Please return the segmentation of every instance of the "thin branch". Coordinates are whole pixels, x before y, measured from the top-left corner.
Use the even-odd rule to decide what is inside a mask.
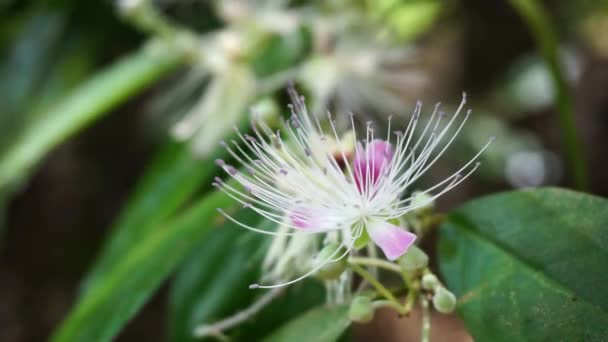
[[[194,336],[199,338],[213,336],[221,339],[225,339],[224,332],[246,321],[255,315],[285,291],[285,288],[275,288],[268,291],[250,306],[234,315],[209,325],[205,324],[198,326],[194,331]]]

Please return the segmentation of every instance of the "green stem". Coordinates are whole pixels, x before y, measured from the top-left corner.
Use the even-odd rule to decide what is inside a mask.
[[[384,260],[366,257],[351,257],[348,261],[351,263],[366,266],[370,266],[382,268],[396,273],[401,274],[402,272],[401,268],[397,265]]]
[[[159,46],[145,46],[137,52],[124,58],[98,73],[75,89],[72,93],[51,108],[49,112],[41,115],[40,119],[30,125],[27,129],[0,158],[0,189],[4,188],[17,179],[23,176],[25,172],[37,163],[46,153],[77,132],[105,114],[110,110],[130,97],[169,73],[182,63],[184,59],[176,54],[166,53],[160,53]],[[155,44],[161,44],[157,41],[151,42]]]
[[[422,317],[421,338],[421,342],[429,342],[430,338],[430,326],[431,328],[430,315],[429,304],[427,299],[421,296]]]
[[[366,270],[357,264],[355,263],[350,263],[351,268],[364,279],[370,283],[378,292],[380,294],[390,301],[399,305],[398,301],[390,291],[385,287],[374,277]]]
[[[588,186],[588,176],[587,165],[582,154],[582,150],[581,141],[576,130],[574,115],[574,102],[568,85],[560,64],[559,57],[557,51],[558,44],[556,34],[553,30],[550,20],[545,14],[545,10],[539,2],[535,0],[510,0],[511,4],[525,21],[532,33],[548,66],[554,86],[559,117],[559,123],[562,135],[562,139],[565,150],[566,158],[570,166],[574,179],[575,184],[578,189],[585,190]]]
[[[139,0],[139,3],[135,4],[133,8],[125,7],[121,7],[123,16],[127,21],[140,30],[148,34],[162,38],[167,44],[171,45],[174,53],[181,54],[192,62],[196,61],[197,56],[199,52],[199,47],[197,35],[188,29],[179,25],[166,16],[160,11],[156,7],[153,1],[145,0]]]
[[[372,303],[373,308],[376,309],[386,307],[391,308],[400,313],[400,315],[403,311],[403,306],[402,306],[398,303],[393,302],[388,300],[377,300]]]

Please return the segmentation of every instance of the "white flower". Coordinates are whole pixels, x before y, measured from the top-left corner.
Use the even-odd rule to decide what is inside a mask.
[[[391,131],[390,118],[387,140],[379,140],[369,122],[359,142],[352,117],[353,143],[357,147],[353,158],[349,158],[344,151],[335,155],[335,141],[340,141],[333,120],[329,117],[329,135],[334,135],[334,143],[329,143],[317,118],[308,114],[302,99],[291,90],[293,104],[291,117],[284,127],[286,139],[263,123],[253,129],[255,136],[239,133],[241,142],[233,141],[234,146],[224,145],[230,153],[244,167],[242,172],[220,160],[218,164],[241,185],[242,189],[217,179],[215,185],[240,203],[266,218],[291,229],[291,232],[276,232],[257,229],[236,220],[222,210],[218,209],[224,216],[245,228],[269,235],[285,234],[289,235],[340,232],[342,247],[303,276],[283,284],[262,286],[256,284],[251,287],[269,288],[291,284],[312,274],[329,262],[340,260],[353,250],[354,241],[366,232],[389,260],[394,260],[404,254],[415,239],[415,235],[392,223],[410,211],[425,206],[466,179],[480,165],[475,161],[489,145],[492,139],[475,156],[452,175],[422,192],[429,195],[422,202],[407,196],[412,184],[433,166],[446,151],[470,115],[469,110],[456,125],[466,101],[465,95],[454,116],[447,118],[437,107],[420,130],[418,126],[421,107],[420,102],[404,130]]]

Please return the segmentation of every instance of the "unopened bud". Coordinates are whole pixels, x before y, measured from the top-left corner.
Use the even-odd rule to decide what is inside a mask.
[[[342,258],[337,261],[328,261],[333,260],[341,256],[345,253],[345,248],[338,244],[332,243],[325,246],[319,253],[317,257],[317,263],[326,263],[317,271],[316,275],[320,278],[324,280],[332,280],[336,279],[343,273],[347,266],[347,262],[346,258]]]
[[[399,263],[402,268],[407,271],[413,271],[421,269],[427,267],[429,258],[428,258],[427,254],[415,245],[412,245],[404,255],[399,259]]]
[[[441,286],[436,288],[435,293],[432,299],[434,307],[438,311],[442,313],[451,313],[455,309],[456,303],[456,298],[453,293]]]
[[[375,310],[372,303],[371,299],[367,297],[363,296],[356,296],[351,303],[349,311],[349,320],[360,323],[368,323],[373,319]]]
[[[434,274],[430,273],[429,274],[425,274],[422,278],[421,284],[423,289],[428,290],[430,291],[435,289],[436,287],[440,285],[440,284],[437,278]]]

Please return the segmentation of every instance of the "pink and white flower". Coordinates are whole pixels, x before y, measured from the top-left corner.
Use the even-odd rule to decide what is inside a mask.
[[[419,102],[404,130],[391,131],[391,119],[385,141],[376,137],[372,124],[368,123],[362,135],[357,137],[355,124],[351,116],[353,135],[351,146],[356,146],[353,159],[343,150],[335,147],[340,138],[330,115],[328,129],[324,130],[316,117],[308,114],[303,99],[292,90],[292,115],[284,127],[285,139],[262,122],[255,127],[253,136],[237,132],[241,141],[223,145],[241,166],[240,171],[221,160],[216,161],[241,187],[225,183],[218,178],[214,184],[243,205],[270,220],[289,228],[289,232],[276,232],[257,229],[236,220],[222,210],[218,209],[224,216],[245,228],[269,235],[284,234],[292,235],[338,233],[345,248],[320,263],[306,274],[285,284],[263,286],[255,284],[251,287],[268,288],[290,284],[312,274],[327,263],[339,260],[353,251],[354,241],[366,232],[389,260],[395,260],[405,253],[417,238],[414,234],[395,224],[404,214],[426,205],[465,180],[480,165],[476,161],[492,139],[470,160],[451,176],[423,191],[427,202],[414,201],[410,195],[413,183],[429,170],[446,151],[462,128],[471,112],[461,115],[467,99],[464,95],[459,107],[450,118],[446,118],[437,105],[427,121],[419,127],[419,119],[422,108]]]

